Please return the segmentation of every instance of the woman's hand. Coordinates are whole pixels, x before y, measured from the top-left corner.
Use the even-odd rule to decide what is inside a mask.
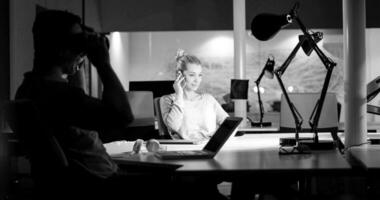
[[[183,88],[185,87],[186,83],[185,78],[181,72],[178,72],[177,77],[173,85],[173,87],[177,96],[177,98],[183,98]]]

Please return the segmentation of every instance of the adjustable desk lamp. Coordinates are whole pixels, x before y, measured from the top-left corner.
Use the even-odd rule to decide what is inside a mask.
[[[297,11],[299,7],[299,3],[297,2],[288,14],[282,15],[268,14],[266,13],[257,15],[252,21],[251,28],[252,33],[258,40],[265,41],[271,39],[280,30],[296,20],[300,29],[302,30],[303,34],[299,36],[299,42],[293,50],[282,66],[272,72],[276,75],[282,90],[292,112],[296,125],[296,135],[295,139],[296,147],[295,145],[296,150],[300,150],[299,142],[306,145],[312,149],[330,149],[334,147],[334,141],[319,141],[318,134],[318,124],[323,105],[326,95],[333,68],[336,66],[336,63],[326,56],[319,48],[317,44],[322,38],[323,34],[319,32],[313,33],[309,33],[309,32],[301,21],[297,14]],[[310,125],[314,136],[312,140],[299,141],[298,133],[301,130],[302,120],[297,110],[291,102],[282,83],[281,78],[290,63],[300,48],[301,47],[307,55],[311,54],[312,50],[314,50],[324,65],[327,71],[320,97],[315,106],[309,120]]]
[[[259,122],[256,122],[252,121],[251,124],[253,126],[265,127],[266,126],[271,126],[271,122],[263,122],[264,109],[263,106],[260,93],[259,85],[261,80],[264,75],[269,78],[272,79],[273,77],[273,70],[275,63],[274,59],[269,57],[261,73],[255,82],[256,83],[258,98],[260,114],[260,118]]]
[[[377,77],[369,83],[367,85],[367,103],[374,99],[380,92],[380,76]],[[380,107],[368,104],[367,105],[367,113],[375,114],[376,115],[380,115]],[[380,139],[370,138],[371,144],[378,144],[380,143]]]
[[[293,117],[295,122],[295,138],[281,138],[280,141],[280,145],[283,146],[291,146],[294,148],[290,151],[287,151],[281,147],[280,150],[280,154],[298,154],[309,153],[308,149],[301,144],[300,145],[299,132],[301,131],[302,127],[303,119],[297,109],[291,101],[281,78],[288,66],[290,62],[294,57],[296,53],[301,46],[301,42],[298,43],[298,44],[291,54],[282,66],[271,71],[272,76],[271,76],[273,79],[273,74],[275,75],[280,85],[280,87],[288,104]]]
[[[377,96],[380,92],[380,76],[377,77],[369,83],[367,85],[367,103],[369,102]],[[367,112],[373,114],[380,115],[380,107],[372,105],[367,104]]]

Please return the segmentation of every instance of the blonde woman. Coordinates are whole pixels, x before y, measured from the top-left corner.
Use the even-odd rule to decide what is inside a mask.
[[[176,78],[173,85],[175,93],[161,97],[161,105],[164,122],[167,126],[172,137],[176,139],[185,139],[197,141],[207,140],[213,135],[218,127],[228,115],[212,95],[211,94],[197,92],[203,78],[201,61],[196,56],[185,54],[183,50],[178,50],[176,58]]]
[[[213,96],[209,94],[197,92],[203,78],[201,61],[196,56],[185,54],[183,50],[178,50],[176,57],[176,78],[173,85],[175,93],[161,97],[160,104],[164,121],[173,139],[185,139],[200,142],[209,139],[215,132],[218,127],[228,115],[223,109]],[[179,193],[186,193],[187,199],[195,199],[201,197],[204,199],[227,200],[227,198],[218,192],[217,185],[222,180],[196,178],[195,180],[183,180]],[[188,188],[192,188],[196,192],[188,193]]]

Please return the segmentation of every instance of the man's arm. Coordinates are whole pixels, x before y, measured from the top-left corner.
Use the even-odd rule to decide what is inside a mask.
[[[107,38],[103,37],[98,34],[91,34],[88,39],[87,55],[89,59],[96,68],[100,78],[103,84],[104,88],[102,99],[102,102],[111,109],[115,110],[120,116],[121,122],[127,125],[133,121],[133,114],[126,96],[125,91],[120,81],[111,67],[108,49],[107,42]]]

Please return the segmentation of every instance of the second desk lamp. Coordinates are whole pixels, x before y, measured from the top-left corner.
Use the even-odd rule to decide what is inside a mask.
[[[255,82],[257,90],[258,100],[259,104],[260,118],[258,122],[252,121],[251,119],[251,125],[257,127],[265,127],[273,125],[270,123],[272,122],[263,122],[264,112],[263,104],[261,98],[260,89],[260,85],[261,79],[265,76],[270,79],[274,78],[273,77],[273,73],[272,73],[274,68],[275,62],[273,57],[269,57],[267,60],[267,61],[258,78],[257,78]]]

